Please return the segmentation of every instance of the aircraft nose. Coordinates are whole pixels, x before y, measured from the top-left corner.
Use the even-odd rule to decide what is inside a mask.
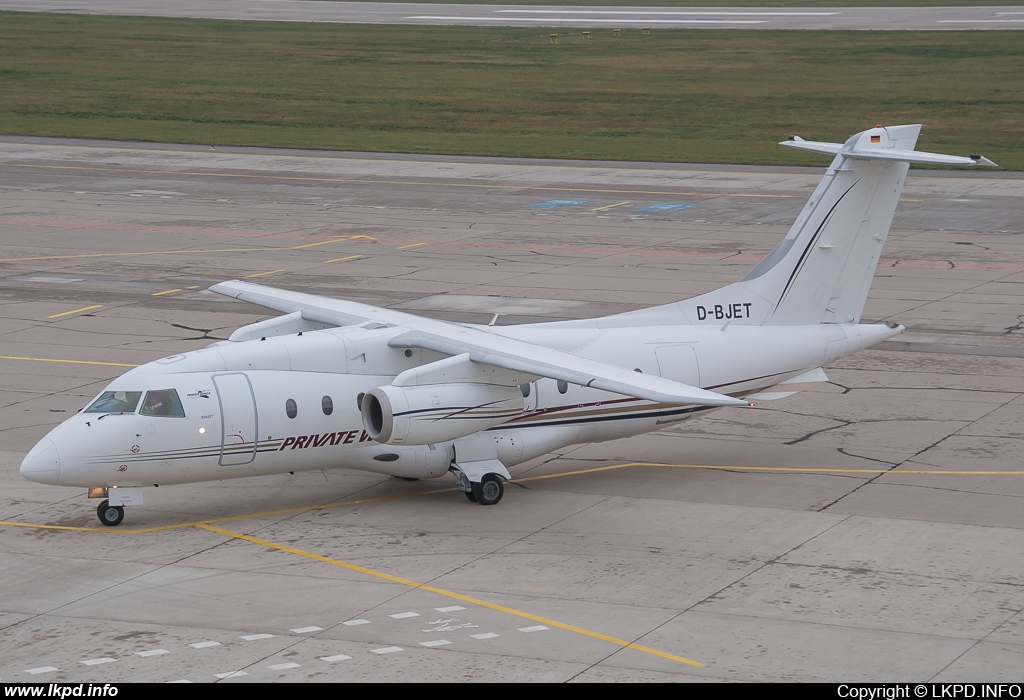
[[[43,438],[25,457],[20,468],[21,475],[27,479],[38,483],[51,484],[57,483],[59,477],[60,461],[58,450],[54,442],[48,438]]]

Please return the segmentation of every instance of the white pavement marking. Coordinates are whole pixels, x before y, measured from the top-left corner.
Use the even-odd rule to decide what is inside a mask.
[[[161,655],[165,654],[169,654],[170,652],[164,649],[155,649],[151,650],[147,650],[134,653],[141,657],[148,657]]]
[[[286,663],[281,663],[267,666],[268,669],[277,671],[284,670],[302,667],[299,663],[291,662],[284,662]]]
[[[800,16],[832,16],[842,14],[836,11],[826,12],[811,11],[807,12],[734,11],[725,10],[719,11],[655,11],[633,10],[538,10],[507,9],[494,11],[498,13],[550,14],[618,15],[671,16]]]
[[[518,631],[529,633],[533,632],[542,631],[550,629],[549,627],[542,625],[531,626],[522,628],[518,628]]]
[[[348,626],[354,626],[367,624],[371,624],[371,621],[364,619],[358,619],[354,620],[344,621],[342,624]]]
[[[337,655],[322,657],[318,657],[323,661],[332,663],[351,659],[352,657],[348,655],[342,654]]]
[[[25,674],[26,673],[33,675],[52,672],[59,670],[55,667],[49,666],[45,666],[32,669],[25,670]]]
[[[435,608],[436,611],[446,613],[459,611],[464,610],[467,608],[457,605],[453,605],[455,606],[450,606]]]
[[[387,647],[376,649],[371,650],[372,653],[379,654],[387,654],[404,651],[402,647],[392,646],[391,647]]]
[[[259,634],[247,635],[239,638],[246,641],[253,641],[275,637],[273,634],[265,634]]]
[[[604,19],[587,17],[582,19],[589,23],[614,23],[618,24],[629,23],[660,24],[734,24],[749,25],[766,23],[766,20],[726,20],[704,19]],[[504,21],[504,18],[495,16],[487,17],[435,16],[410,16],[405,19],[418,20],[435,20],[446,21],[450,20],[469,21]],[[516,17],[516,21],[528,21],[550,23],[551,17]]]
[[[426,647],[436,647],[448,645],[452,644],[452,642],[444,639],[438,639],[440,640],[435,640],[423,642],[419,644]]]
[[[500,635],[492,632],[487,633],[475,634],[469,637],[480,640],[490,639],[500,637]]]
[[[193,681],[186,679],[176,679],[178,680],[169,681],[166,683],[172,684],[185,683],[189,683],[189,684],[193,683]]]
[[[308,627],[303,627],[291,629],[290,631],[297,634],[303,634],[320,631],[323,631],[323,628],[316,626],[306,626]]]
[[[415,617],[419,617],[421,615],[415,612],[405,612],[388,615],[388,617],[395,619],[403,619]]]
[[[250,675],[244,671],[233,671],[219,674],[215,674],[215,677],[222,679],[245,676]]]
[[[211,641],[204,641],[202,642],[194,643],[187,645],[196,649],[200,649],[212,647],[221,645],[221,642]]]
[[[99,658],[85,660],[81,661],[80,663],[88,666],[104,664],[114,662],[115,659],[107,657]]]

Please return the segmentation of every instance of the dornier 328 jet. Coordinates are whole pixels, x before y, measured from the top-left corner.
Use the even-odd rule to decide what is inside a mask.
[[[861,314],[910,164],[995,165],[981,156],[959,157],[914,151],[920,125],[869,128],[841,144],[789,139],[784,146],[833,155],[834,160],[784,240],[739,282],[681,302],[601,318],[502,327],[442,322],[388,309],[234,281],[214,285],[211,290],[285,314],[240,328],[226,341],[145,364],[116,379],[87,407],[52,430],[23,458],[21,475],[39,483],[87,487],[90,496],[104,499],[96,512],[104,526],[120,525],[126,506],[141,504],[143,487],[332,468],[357,469],[408,478],[434,478],[450,471],[468,499],[487,506],[501,501],[510,467],[568,445],[634,436],[719,408],[784,397],[826,379],[822,366],[902,332],[896,323],[860,324]]]

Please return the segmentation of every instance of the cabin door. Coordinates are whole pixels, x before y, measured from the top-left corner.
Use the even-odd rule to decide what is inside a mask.
[[[243,372],[213,375],[213,382],[217,392],[221,415],[222,435],[219,465],[223,467],[236,467],[249,464],[254,461],[258,439],[258,425],[255,398],[249,378]]]

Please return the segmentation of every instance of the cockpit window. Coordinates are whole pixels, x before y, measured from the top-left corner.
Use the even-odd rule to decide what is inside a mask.
[[[84,413],[134,413],[142,395],[141,391],[106,391],[88,407],[85,409]]]
[[[166,390],[152,390],[147,393],[140,412],[143,415],[151,416],[174,417],[185,418],[185,413],[177,393],[175,389],[168,389]]]

